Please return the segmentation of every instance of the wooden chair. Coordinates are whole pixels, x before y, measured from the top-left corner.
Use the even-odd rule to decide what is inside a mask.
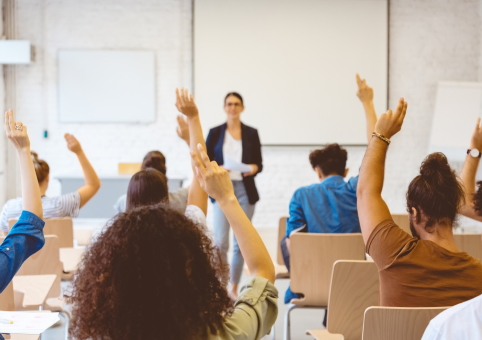
[[[327,329],[319,330],[308,330],[307,333],[319,340],[325,340],[337,338],[347,340],[360,340],[362,336],[364,312],[369,307],[379,305],[379,281],[378,268],[374,262],[364,261],[358,261],[340,260],[335,262],[333,268],[328,305]]]
[[[410,222],[409,224],[408,214],[392,214],[392,218],[393,220],[399,227],[410,235],[412,235],[410,228]]]
[[[282,253],[281,248],[281,242],[286,233],[287,216],[284,216],[279,219],[278,230],[277,254],[277,266],[275,267],[276,271],[276,275],[275,279],[286,279],[290,277],[290,274],[287,269],[284,262]]]
[[[0,310],[3,311],[13,311],[15,310],[15,306],[14,291],[13,284],[11,281],[10,283],[0,295]]]
[[[136,173],[141,170],[142,163],[118,163],[118,174],[131,175]]]
[[[70,248],[74,247],[74,238],[73,223],[72,218],[68,217],[62,217],[64,218],[59,218],[45,219],[44,235],[54,235],[58,236],[60,248]],[[9,219],[9,231],[17,221],[17,219]]]
[[[296,233],[290,236],[290,244],[291,290],[296,293],[303,294],[302,298],[292,300],[285,313],[284,335],[285,339],[290,340],[290,313],[293,309],[300,308],[326,308],[328,304],[328,298],[333,264],[338,260],[365,260],[365,247],[361,233],[333,234]]]
[[[449,307],[428,307],[408,308],[386,307],[370,307],[365,312],[363,327],[363,340],[417,340],[421,339],[425,330],[429,324],[430,320]]]
[[[454,234],[454,238],[456,243],[458,247],[461,251],[466,252],[471,256],[476,258],[482,260],[482,234]]]

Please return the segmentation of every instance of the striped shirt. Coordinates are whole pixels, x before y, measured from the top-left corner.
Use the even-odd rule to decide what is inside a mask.
[[[43,208],[43,219],[66,217],[77,217],[79,213],[81,200],[80,195],[77,191],[60,196],[52,197],[43,196],[41,199]],[[2,210],[0,220],[0,230],[4,232],[9,232],[8,223],[9,219],[17,219],[20,217],[22,210],[22,197],[12,199],[6,202]]]

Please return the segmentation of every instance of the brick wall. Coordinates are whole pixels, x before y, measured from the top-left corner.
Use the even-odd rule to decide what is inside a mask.
[[[31,40],[36,49],[35,63],[18,68],[17,91],[17,112],[30,127],[34,149],[51,164],[53,178],[58,174],[81,173],[75,157],[66,150],[62,137],[64,132],[74,133],[80,140],[98,172],[102,174],[114,174],[118,162],[138,161],[147,150],[161,149],[168,158],[168,176],[190,176],[187,148],[177,137],[174,130],[176,111],[173,105],[173,89],[177,86],[190,85],[192,81],[191,44],[191,0],[101,0],[47,0],[43,1],[17,0],[18,38]],[[406,187],[414,176],[427,151],[437,80],[475,81],[480,79],[482,54],[480,8],[480,0],[391,0],[390,7],[389,103],[392,108],[401,95],[409,101],[409,110],[403,132],[395,138],[388,155],[386,181],[384,196],[393,212],[403,212]],[[133,49],[154,49],[157,54],[157,78],[158,120],[154,124],[129,126],[121,124],[98,125],[88,124],[59,124],[57,117],[57,86],[56,53],[60,48],[98,49],[102,48]],[[254,222],[257,227],[275,226],[279,217],[286,214],[290,197],[297,187],[315,182],[317,179],[308,162],[309,147],[264,147],[263,151],[265,170],[256,178],[262,199],[257,206]],[[349,148],[350,174],[357,174],[365,150],[361,148]],[[51,183],[51,194],[60,191],[57,183]],[[49,130],[50,136],[47,140],[41,136],[44,129]]]

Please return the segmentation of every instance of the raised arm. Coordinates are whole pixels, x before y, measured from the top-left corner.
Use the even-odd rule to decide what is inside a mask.
[[[191,150],[191,156],[196,169],[196,176],[202,188],[212,197],[216,200],[229,222],[235,235],[241,251],[251,274],[266,278],[272,283],[274,282],[275,274],[273,263],[267,250],[259,235],[242,209],[235,195],[228,171],[222,168],[214,161],[210,162],[209,158],[202,145],[198,145],[200,157]]]
[[[373,101],[374,95],[373,89],[367,85],[365,79],[361,79],[357,73],[356,78],[358,89],[357,95],[361,102],[364,108],[366,116],[367,128],[367,142],[370,143],[375,126],[377,122],[377,117]]]
[[[187,89],[176,89],[176,108],[187,117],[187,123],[189,131],[189,143],[191,151],[197,153],[197,145],[200,144],[205,148],[205,143],[203,134],[198,110],[193,98],[193,95],[189,93]],[[205,191],[201,188],[196,176],[194,165],[193,166],[194,177],[189,190],[187,205],[197,205],[206,215],[207,211],[207,199],[208,197]]]
[[[388,147],[388,142],[381,139],[384,138],[390,138],[400,130],[406,113],[407,103],[401,98],[395,113],[390,110],[381,115],[375,127],[375,132],[381,136],[382,138],[373,136],[369,144],[362,163],[360,170],[359,180],[357,188],[357,206],[360,223],[364,241],[367,242],[372,232],[378,224],[387,219],[391,219],[391,214],[386,204],[381,195],[383,187],[386,154]]]
[[[459,212],[465,216],[482,222],[482,217],[474,208],[474,204],[473,195],[476,191],[476,175],[480,159],[479,157],[473,157],[467,154],[462,171],[460,176],[465,189],[465,204],[461,208]],[[478,117],[476,125],[471,138],[469,149],[477,149],[480,153],[482,150],[482,130],[481,119]]]
[[[100,179],[85,154],[79,142],[73,135],[67,133],[64,135],[65,141],[66,139],[68,149],[76,155],[78,159],[82,169],[84,177],[85,184],[77,190],[81,198],[80,207],[84,206],[97,192],[100,189],[101,185]]]
[[[187,145],[190,146],[190,138],[189,127],[184,117],[178,115],[177,119],[178,125],[176,129],[176,131],[179,137],[186,142]]]

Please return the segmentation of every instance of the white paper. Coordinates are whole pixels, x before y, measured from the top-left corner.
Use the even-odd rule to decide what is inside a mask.
[[[0,311],[0,319],[5,319],[13,322],[13,324],[0,324],[0,333],[21,334],[40,334],[60,320],[57,313],[46,313],[24,312],[18,312]]]
[[[238,171],[242,173],[246,173],[251,172],[252,169],[250,165],[239,162],[236,161],[229,157],[225,157],[224,159],[224,163],[223,167],[227,170],[234,171]]]

